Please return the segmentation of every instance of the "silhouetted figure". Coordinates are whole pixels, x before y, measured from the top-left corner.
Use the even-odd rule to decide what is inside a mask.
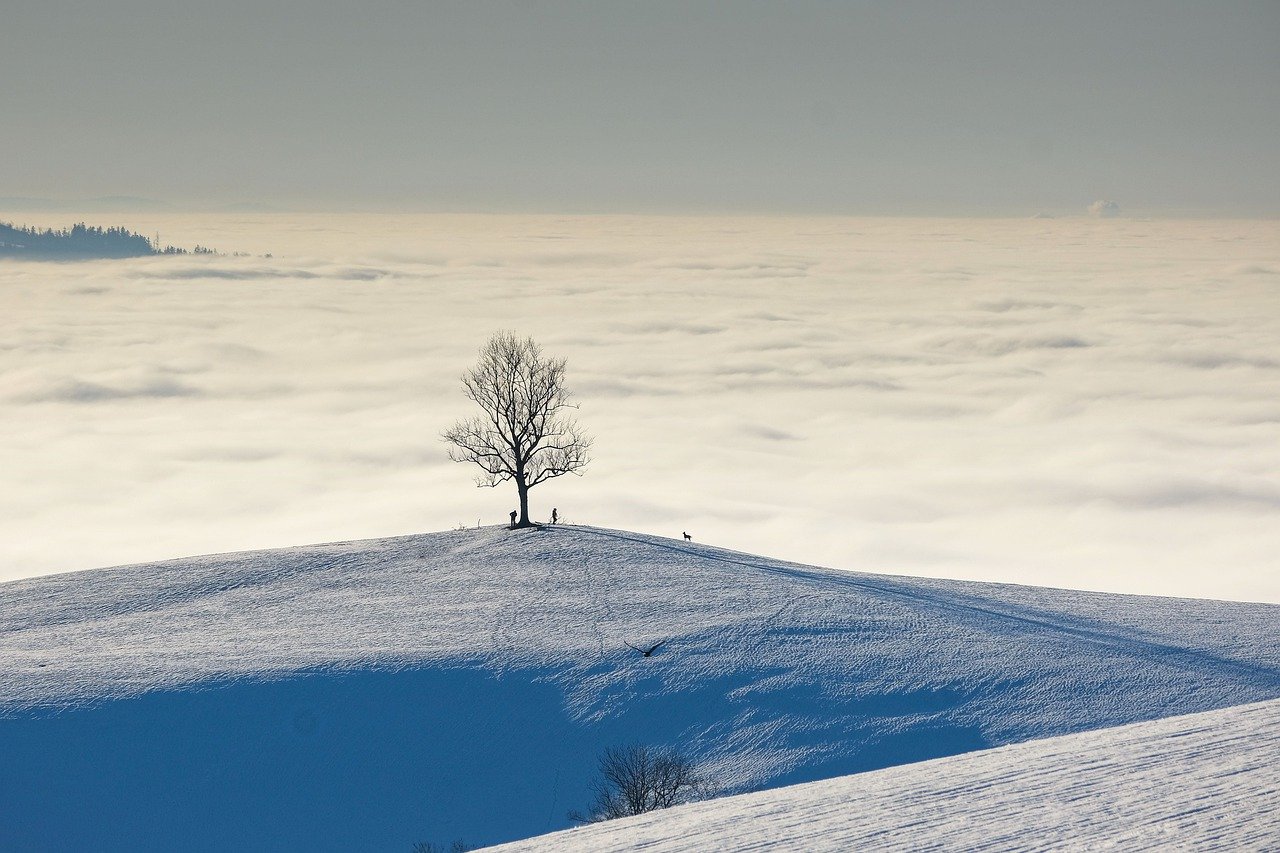
[[[624,640],[624,645],[626,645],[630,648],[641,653],[643,657],[650,657],[654,651],[666,644],[670,639],[664,639],[646,649],[642,649],[635,646]]]
[[[684,540],[689,541],[693,540],[692,539],[691,535],[686,532],[683,532],[683,536]]]
[[[556,524],[558,520],[558,513],[557,509],[553,507],[550,520],[552,524]]]
[[[517,510],[510,511],[510,528],[515,529],[516,525],[518,512]]]

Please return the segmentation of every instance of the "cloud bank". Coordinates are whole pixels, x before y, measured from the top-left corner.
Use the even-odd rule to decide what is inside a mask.
[[[0,265],[0,423],[0,579],[197,553],[359,538],[505,521],[514,495],[474,488],[467,468],[447,461],[438,433],[469,410],[456,381],[485,338],[498,327],[534,335],[552,353],[564,356],[597,448],[587,477],[548,482],[534,491],[534,515],[656,532],[841,568],[1110,590],[1280,601],[1280,402],[1280,273],[1280,226],[1273,222],[793,219],[460,216],[294,217],[162,217],[137,226],[175,241],[214,243],[258,256]]]

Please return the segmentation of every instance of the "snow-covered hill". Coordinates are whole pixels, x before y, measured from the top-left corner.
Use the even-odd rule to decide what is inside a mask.
[[[643,849],[647,853],[686,851],[804,851],[810,853],[861,851],[1044,851],[1073,850],[1168,851],[1172,850],[1273,851],[1280,849],[1280,700],[1047,739],[775,790],[735,796],[517,842],[494,850],[602,853]]]
[[[0,756],[0,849],[407,850],[416,841],[495,843],[565,828],[567,810],[586,807],[596,754],[604,747],[629,743],[675,746],[733,791],[782,786],[1038,738],[1280,697],[1280,606],[1136,597],[871,575],[809,568],[666,539],[592,528],[560,527],[520,532],[494,528],[191,559],[27,580],[0,586]],[[668,641],[648,658],[627,647]]]

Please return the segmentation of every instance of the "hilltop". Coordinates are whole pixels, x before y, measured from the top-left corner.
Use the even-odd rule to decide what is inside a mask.
[[[0,747],[9,765],[0,793],[15,819],[0,822],[0,848],[407,849],[418,840],[496,843],[565,828],[567,810],[587,806],[595,756],[605,746],[634,742],[675,746],[696,760],[730,792],[773,788],[1025,741],[1280,697],[1280,606],[1119,595],[878,575],[812,568],[669,539],[587,527],[516,530],[490,528],[196,558],[24,580],[0,585]],[[649,658],[631,650],[661,640],[668,642]]]

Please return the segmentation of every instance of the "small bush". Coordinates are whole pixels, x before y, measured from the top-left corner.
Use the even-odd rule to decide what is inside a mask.
[[[455,840],[449,845],[437,844],[433,842],[419,842],[414,845],[412,849],[412,853],[467,853],[477,848],[467,844],[461,840]]]
[[[714,785],[696,770],[692,762],[672,750],[656,750],[642,745],[608,748],[600,755],[598,775],[593,784],[595,799],[589,813],[569,812],[569,820],[586,823],[640,814],[714,796]]]

